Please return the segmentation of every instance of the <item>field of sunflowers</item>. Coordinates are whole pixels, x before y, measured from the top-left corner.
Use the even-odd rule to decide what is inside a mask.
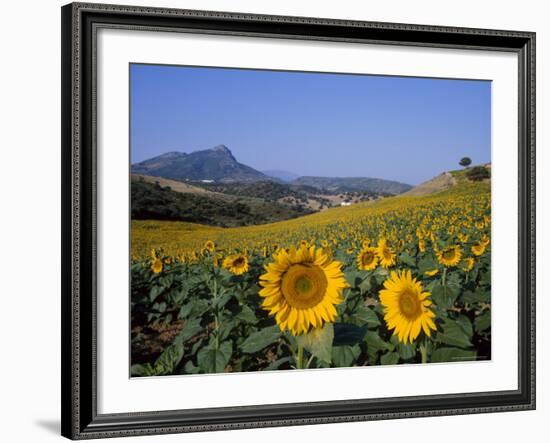
[[[178,222],[132,221],[131,302],[132,376],[139,376],[340,367],[413,363],[471,361],[491,358],[491,284],[490,261],[491,203],[489,183],[463,183],[440,193],[422,197],[400,196],[333,209],[278,223],[237,228],[221,228]]]

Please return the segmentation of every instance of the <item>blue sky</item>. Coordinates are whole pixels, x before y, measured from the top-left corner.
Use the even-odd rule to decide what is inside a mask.
[[[170,151],[190,152],[224,144],[229,147],[238,161],[260,170],[285,170],[301,175],[378,177],[416,185],[446,170],[459,168],[458,162],[463,155],[471,157],[474,164],[489,162],[491,147],[491,84],[487,81],[456,80],[359,75],[164,66],[131,64],[131,151],[133,163]]]

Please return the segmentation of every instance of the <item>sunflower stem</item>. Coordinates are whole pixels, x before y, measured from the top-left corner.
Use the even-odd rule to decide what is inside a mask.
[[[420,345],[419,350],[420,348],[421,358],[421,363],[427,363],[428,361],[428,349],[427,344],[425,338]]]
[[[296,369],[304,369],[303,364],[303,346],[300,344],[298,344],[298,347],[296,360],[297,364],[296,365]]]
[[[442,277],[442,285],[445,286],[446,282],[447,269],[448,268],[444,267]]]

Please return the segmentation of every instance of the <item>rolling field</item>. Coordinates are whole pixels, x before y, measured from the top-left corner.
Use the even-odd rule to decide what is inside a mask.
[[[136,376],[284,369],[294,369],[490,359],[491,300],[490,295],[490,183],[459,180],[455,185],[441,192],[425,196],[400,196],[328,210],[294,219],[270,224],[232,228],[223,228],[182,222],[132,221],[132,372]]]

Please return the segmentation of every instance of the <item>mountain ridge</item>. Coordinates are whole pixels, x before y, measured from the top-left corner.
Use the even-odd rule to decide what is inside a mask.
[[[132,165],[132,173],[178,180],[214,181],[225,182],[250,182],[264,180],[269,180],[269,177],[251,167],[238,162],[228,147],[222,144],[209,149],[196,151],[188,153],[173,151],[154,157]]]
[[[171,151],[131,165],[131,173],[136,174],[157,177],[173,180],[188,181],[226,183],[251,183],[265,181],[271,181],[292,185],[307,186],[331,193],[362,192],[367,192],[385,195],[402,193],[412,189],[411,185],[395,181],[369,177],[337,177],[301,176],[287,171],[273,170],[262,172],[238,161],[226,145],[221,144],[209,149],[190,152]]]

